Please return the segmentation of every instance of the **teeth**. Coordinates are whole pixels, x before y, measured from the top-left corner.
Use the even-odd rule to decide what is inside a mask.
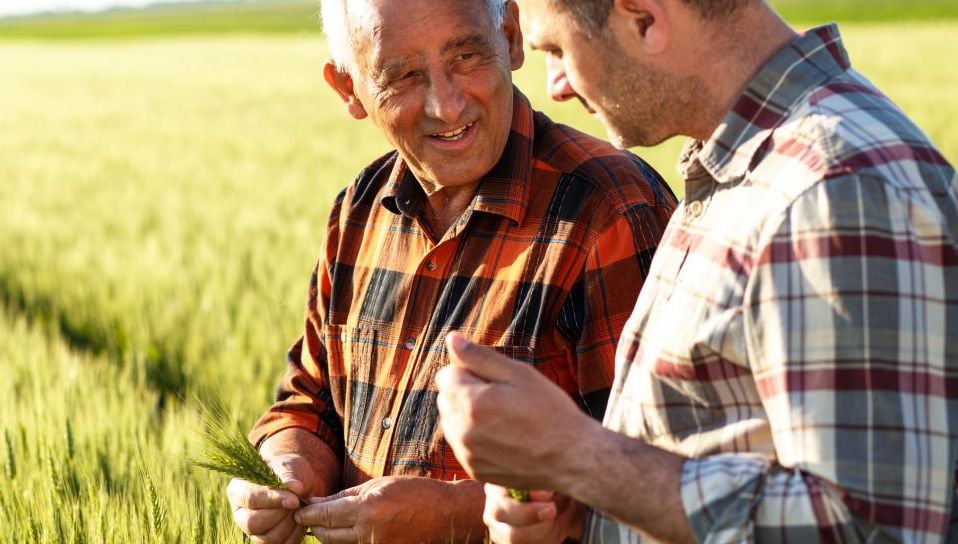
[[[438,138],[446,140],[457,140],[461,138],[465,133],[474,123],[471,123],[459,129],[444,133],[440,133],[434,134],[431,136]]]

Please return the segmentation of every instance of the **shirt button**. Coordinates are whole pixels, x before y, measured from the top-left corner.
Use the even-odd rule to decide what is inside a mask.
[[[348,338],[348,337],[347,333],[343,332],[340,336],[341,342],[346,342]]]
[[[704,209],[704,204],[700,201],[695,201],[690,203],[688,208],[689,212],[692,217],[700,217]]]
[[[435,271],[438,267],[435,261],[431,260],[429,260],[425,265],[427,270],[430,271]]]
[[[387,417],[382,420],[382,426],[384,429],[388,429],[392,427],[393,423],[393,419],[391,417]]]
[[[412,350],[416,347],[416,342],[415,338],[410,338],[406,341],[405,345],[407,349]]]

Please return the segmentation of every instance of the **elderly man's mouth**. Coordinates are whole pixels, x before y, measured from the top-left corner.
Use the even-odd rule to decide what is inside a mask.
[[[473,141],[476,130],[476,120],[468,124],[447,132],[437,132],[429,135],[429,140],[435,145],[444,150],[453,151],[464,149]]]
[[[447,132],[430,134],[430,137],[441,141],[452,142],[460,140],[464,138],[469,130],[475,125],[475,121],[457,129]]]

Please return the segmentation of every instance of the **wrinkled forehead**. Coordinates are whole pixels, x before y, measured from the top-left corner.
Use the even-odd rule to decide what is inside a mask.
[[[381,58],[397,55],[428,52],[429,47],[439,49],[447,42],[471,35],[480,34],[490,37],[494,31],[487,1],[483,0],[344,0],[346,5],[346,18],[352,47],[360,64],[376,64]]]

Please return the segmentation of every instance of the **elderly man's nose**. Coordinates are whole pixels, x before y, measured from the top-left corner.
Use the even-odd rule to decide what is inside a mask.
[[[454,123],[459,119],[466,102],[464,95],[455,83],[446,77],[440,77],[432,80],[428,88],[425,107],[427,115],[447,123]]]
[[[561,61],[550,59],[547,62],[548,91],[551,98],[556,101],[560,102],[569,100],[577,96],[577,94],[569,82],[565,71]]]

